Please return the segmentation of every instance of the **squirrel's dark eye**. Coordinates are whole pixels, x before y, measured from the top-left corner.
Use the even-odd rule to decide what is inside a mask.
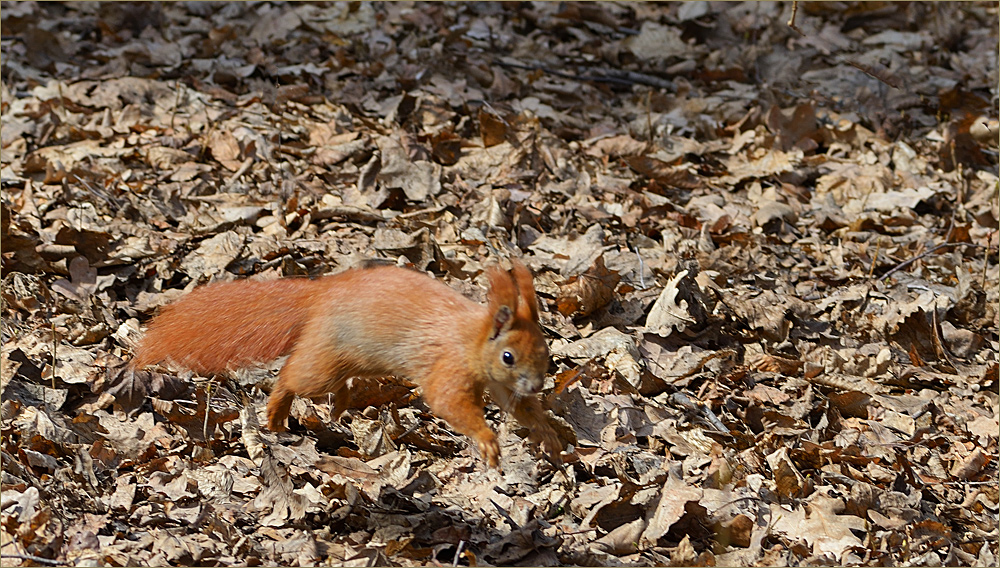
[[[502,354],[502,360],[505,365],[509,366],[513,366],[515,362],[515,358],[513,354],[509,351],[504,351]]]

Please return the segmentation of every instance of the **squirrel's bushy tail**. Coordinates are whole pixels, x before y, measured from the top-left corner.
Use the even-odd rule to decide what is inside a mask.
[[[218,283],[200,287],[178,301],[165,307],[152,321],[133,358],[133,366],[138,369],[151,364],[168,361],[200,373],[220,372],[232,368],[269,361],[290,352],[309,314],[311,305],[320,299],[314,296],[316,281],[304,279],[284,279],[275,281]]]

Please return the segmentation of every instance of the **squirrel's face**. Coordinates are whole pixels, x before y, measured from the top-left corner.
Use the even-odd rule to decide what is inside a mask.
[[[549,352],[539,325],[538,307],[530,271],[519,261],[513,261],[511,271],[507,272],[495,267],[487,273],[490,283],[488,307],[490,316],[486,323],[486,337],[483,355],[486,359],[486,370],[490,380],[502,386],[505,391],[518,396],[531,395],[540,391],[549,362]]]
[[[491,349],[493,358],[489,365],[491,379],[505,385],[521,395],[527,395],[539,392],[543,386],[544,376],[549,366],[549,352],[543,336],[534,321],[520,329],[514,328],[497,338],[495,349]]]

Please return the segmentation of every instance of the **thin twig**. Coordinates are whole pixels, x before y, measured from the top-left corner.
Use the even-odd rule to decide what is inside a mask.
[[[877,264],[878,254],[879,253],[882,240],[880,237],[876,241],[876,250],[869,270],[868,277],[870,279],[872,278],[875,268]]]
[[[984,256],[981,277],[981,288],[986,290],[987,269],[989,262],[988,254]],[[995,229],[990,232],[987,242],[993,242],[993,237],[997,232]],[[995,206],[992,210],[996,211],[999,209]],[[997,195],[996,191],[994,195]]]
[[[725,434],[731,434],[730,430],[718,417],[707,404],[697,399],[693,399],[685,394],[680,392],[676,392],[671,395],[670,400],[676,404],[704,417],[718,432]]]
[[[59,561],[33,555],[29,554],[0,554],[0,559],[7,559],[30,560],[30,561],[54,566],[67,565],[66,561]]]
[[[56,384],[55,380],[56,376],[57,348],[57,338],[54,320],[55,318],[55,311],[52,307],[52,319],[50,319],[50,324],[52,343],[51,353],[52,351],[51,374],[51,387],[54,393],[56,389]],[[47,399],[47,395],[43,390],[43,402],[48,410],[52,410],[49,406]],[[52,302],[54,305],[54,297]]]
[[[577,531],[571,531],[559,532],[558,534],[562,536],[571,536],[584,534],[598,531],[598,528],[592,528],[590,529],[584,529]]]
[[[722,504],[716,511],[720,511],[726,507],[734,505],[746,501],[755,502],[759,502],[763,504],[768,504],[764,499],[760,497],[750,496],[745,496],[734,499]]]
[[[843,59],[847,64],[861,71],[867,75],[895,89],[901,89],[903,84],[899,77],[893,74],[887,67],[879,65],[867,65],[857,61],[849,59]]]
[[[899,264],[884,274],[874,279],[880,280],[885,279],[894,273],[906,267],[914,262],[932,254],[938,250],[943,248],[955,246],[964,246],[978,248],[987,248],[986,246],[974,243],[943,243],[932,248],[917,256],[907,260]]]
[[[653,144],[653,131],[651,115],[651,100],[652,90],[647,91],[646,102],[646,110],[647,132],[647,140],[649,144]]]
[[[643,260],[639,252],[639,248],[636,244],[635,248],[635,252],[638,260],[639,268],[640,285],[641,289],[645,290],[644,277],[644,271]]]
[[[74,174],[70,174],[77,183],[78,183],[92,195],[103,200],[117,212],[121,209],[121,205],[111,196],[94,188],[94,185],[87,180],[80,177]]]
[[[227,192],[231,190],[233,185],[237,182],[239,178],[245,174],[252,166],[254,161],[252,157],[247,157],[241,164],[241,166],[224,182],[223,191]]]
[[[931,311],[933,332],[932,337],[936,349],[952,369],[958,369],[958,368],[951,359],[946,347],[941,339],[940,326],[937,315],[937,308],[932,306]]]
[[[203,425],[203,437],[207,444],[210,440],[207,433],[210,411],[211,413],[210,407],[214,390],[214,377],[212,377],[206,387],[206,394],[205,417]]]
[[[175,120],[179,103],[181,92],[181,90],[178,79],[175,84],[176,95],[173,108],[171,114],[170,127],[172,132],[175,128]]]
[[[804,37],[806,35],[797,27],[795,23],[795,19],[797,14],[798,4],[798,0],[794,0],[792,4],[790,20],[786,23],[789,27]]]
[[[528,70],[539,70],[549,74],[564,78],[583,81],[601,82],[629,86],[637,84],[666,89],[671,89],[675,86],[671,81],[650,75],[632,71],[608,69],[599,69],[595,70],[599,75],[584,75],[568,73],[556,70],[550,67],[539,65],[528,65],[502,61],[496,61],[499,65],[510,68]]]

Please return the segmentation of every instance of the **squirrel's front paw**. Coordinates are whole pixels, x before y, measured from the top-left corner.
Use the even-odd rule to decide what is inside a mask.
[[[546,426],[542,426],[536,430],[535,437],[540,444],[543,452],[547,454],[554,463],[562,463],[561,451],[566,447],[553,428]]]
[[[492,437],[488,439],[478,441],[478,448],[482,456],[491,468],[499,468],[499,458],[500,450],[499,445],[495,437]]]

